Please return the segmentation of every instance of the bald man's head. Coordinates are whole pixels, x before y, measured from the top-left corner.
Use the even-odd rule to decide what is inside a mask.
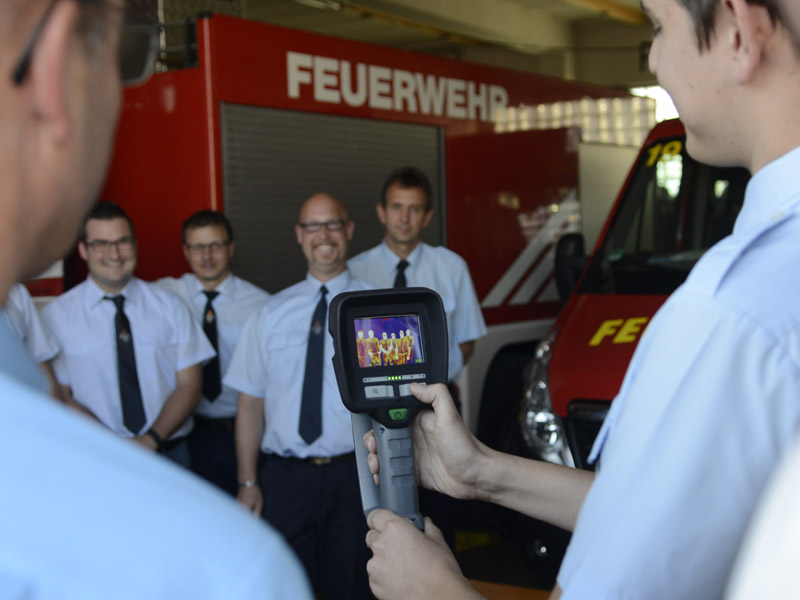
[[[319,193],[310,197],[301,207],[298,223],[295,227],[297,239],[307,260],[309,273],[320,281],[328,281],[346,270],[347,251],[354,229],[354,224],[348,220],[347,212],[344,206],[339,200],[328,194]]]

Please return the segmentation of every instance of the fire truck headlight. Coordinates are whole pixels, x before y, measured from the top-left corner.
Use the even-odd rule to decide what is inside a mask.
[[[552,345],[556,334],[552,334],[537,346],[534,360],[526,371],[526,379],[520,418],[522,436],[529,448],[543,460],[557,464],[575,466],[571,453],[566,443],[563,424],[559,416],[554,413],[552,406],[549,387],[548,370]]]

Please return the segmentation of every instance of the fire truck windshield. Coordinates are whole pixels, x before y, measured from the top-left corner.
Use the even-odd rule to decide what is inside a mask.
[[[683,137],[662,139],[652,144],[642,155],[608,232],[598,252],[592,257],[590,266],[578,293],[623,294],[669,294],[683,282],[694,265],[708,248],[731,232],[742,203],[749,174],[744,169],[711,167],[691,159],[685,152]]]

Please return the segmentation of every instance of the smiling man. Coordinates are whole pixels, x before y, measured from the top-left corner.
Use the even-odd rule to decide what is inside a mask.
[[[779,457],[792,445],[800,423],[800,272],[796,265],[800,252],[800,44],[782,11],[791,0],[643,0],[642,7],[655,26],[649,66],[672,96],[686,127],[688,151],[699,160],[720,166],[744,166],[754,173],[732,234],[710,249],[651,321],[636,350],[623,383],[592,449],[592,460],[599,458],[597,475],[497,453],[478,442],[456,416],[451,398],[442,386],[412,387],[412,391],[435,409],[420,415],[415,431],[415,449],[422,484],[461,498],[489,500],[574,531],[553,595],[571,600],[670,599],[721,598],[743,535],[767,479]],[[427,520],[424,534],[387,510],[370,513],[368,542],[375,556],[368,566],[373,590],[380,599],[475,597],[435,526]]]
[[[230,387],[222,385],[221,380],[229,364],[238,339],[249,316],[265,304],[269,296],[264,290],[234,275],[230,270],[235,248],[233,229],[227,217],[218,211],[202,210],[188,217],[182,225],[182,238],[184,255],[192,272],[177,278],[162,278],[155,283],[178,295],[187,302],[196,322],[200,324],[218,355],[203,366],[202,398],[194,414],[194,428],[187,439],[192,471],[234,496],[238,493],[234,432],[238,393]]]
[[[363,542],[366,531],[356,470],[350,414],[342,404],[332,364],[333,346],[327,325],[328,303],[339,293],[371,288],[350,275],[346,264],[347,250],[355,228],[341,202],[327,194],[315,194],[303,204],[294,233],[309,266],[306,279],[270,297],[268,303],[247,321],[223,383],[239,391],[236,436],[239,482],[239,501],[256,514],[260,514],[286,537],[305,566],[317,593],[326,599],[358,600],[370,597],[366,574],[367,549]]]
[[[80,256],[86,261],[89,274],[87,279],[52,302],[45,309],[42,317],[62,350],[54,364],[56,376],[68,404],[93,416],[117,434],[160,452],[188,468],[190,461],[185,439],[192,427],[191,415],[200,400],[201,384],[201,363],[214,357],[214,350],[182,301],[173,294],[132,276],[137,263],[135,232],[130,218],[117,204],[103,201],[97,204],[87,218],[78,247]]]

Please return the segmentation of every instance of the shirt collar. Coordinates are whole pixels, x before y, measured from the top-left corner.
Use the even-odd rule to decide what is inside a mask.
[[[393,252],[384,239],[381,244],[381,249],[383,258],[390,269],[395,269],[398,263],[401,259]],[[419,264],[423,251],[424,243],[420,241],[414,249],[405,260],[411,265]]]
[[[800,179],[797,175],[797,169],[800,164],[800,146],[765,166],[752,177],[747,187],[744,204],[735,223],[734,232],[741,233],[755,229],[761,229],[793,210],[800,204]]]
[[[315,278],[311,274],[307,274],[306,279],[306,283],[312,287],[316,295],[323,284],[328,290],[327,298],[329,300],[338,294],[345,291],[349,288],[352,277],[348,269],[346,270],[334,278],[324,283]]]
[[[226,277],[214,290],[220,294],[220,296],[232,296],[236,283],[235,278],[231,272]],[[187,278],[189,287],[189,291],[191,298],[199,295],[206,291],[206,289],[194,274],[189,273]]]
[[[102,290],[90,276],[86,280],[86,286],[84,292],[84,300],[87,308],[91,308],[101,303],[106,296],[124,295],[126,304],[135,303],[139,297],[140,291],[140,280],[133,276],[126,286],[117,294],[110,294]]]

